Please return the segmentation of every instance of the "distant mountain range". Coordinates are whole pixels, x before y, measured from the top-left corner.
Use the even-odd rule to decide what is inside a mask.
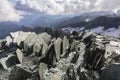
[[[120,16],[111,12],[97,11],[99,12],[91,12],[82,14],[70,15],[50,15],[46,14],[40,15],[31,15],[25,16],[25,18],[21,20],[19,21],[21,22],[0,22],[0,38],[2,38],[9,34],[10,32],[17,31],[19,30],[28,32],[29,31],[39,33],[44,31],[44,27],[53,27],[58,29],[69,28],[77,28],[75,29],[80,28],[82,30],[93,30],[91,29],[95,30],[95,28],[100,28],[98,27],[102,26],[102,30],[104,30],[101,32],[109,30],[110,33],[112,31],[108,29],[114,28],[112,29],[117,29],[118,33],[120,32],[118,29],[120,25]],[[115,31],[114,32],[115,34]]]
[[[78,21],[75,23],[67,23],[67,25],[63,25],[58,28],[61,28],[66,31],[68,32],[75,31],[81,31],[79,32],[83,31],[87,31],[86,30],[99,33],[106,35],[118,37],[120,37],[120,17],[116,16],[100,16],[92,20],[86,21],[87,20],[83,21]],[[65,24],[64,22],[63,24]]]
[[[78,27],[85,27],[85,29],[90,29],[95,28],[99,26],[103,26],[105,30],[106,29],[113,28],[113,27],[118,28],[120,25],[120,17],[117,17],[113,16],[115,17],[111,16],[113,17],[109,16],[100,16],[96,18],[92,20],[92,19],[88,21],[84,20],[85,21],[81,20],[78,20],[76,16],[76,19],[75,18],[68,21],[69,22],[66,21],[62,22],[61,25],[59,25],[60,28],[71,27],[73,28]],[[73,20],[73,24],[72,22],[71,24],[72,20]],[[71,21],[70,23],[69,21]],[[76,23],[75,21],[76,20]]]
[[[28,31],[33,32],[37,33],[37,34],[45,31],[45,28],[44,27],[40,27],[40,26],[34,28],[25,26],[23,26],[17,30],[19,31],[30,32]]]
[[[29,15],[25,15],[23,16],[24,18],[20,20],[21,21],[17,24],[33,27],[37,27],[40,26],[44,27],[45,26],[50,27],[48,26],[55,27],[56,27],[57,23],[58,25],[59,23],[69,19],[73,17],[74,16],[76,15],[56,15],[44,14],[40,14],[34,15],[36,14],[31,14]]]
[[[57,27],[58,24],[66,20],[69,20],[72,16],[58,15],[43,15],[41,16],[40,16],[30,24],[32,27],[43,26],[44,26],[51,27],[49,26],[53,27]]]

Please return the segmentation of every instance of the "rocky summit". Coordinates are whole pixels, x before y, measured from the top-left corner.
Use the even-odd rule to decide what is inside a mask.
[[[33,32],[26,32],[18,31],[16,32],[11,32],[10,35],[5,38],[0,40],[0,80],[120,80],[120,39],[118,38],[107,36],[102,35],[90,32],[82,32],[74,34],[69,34],[69,36],[64,34],[60,30],[58,33],[63,35],[59,36],[53,32],[52,35],[48,33],[44,32],[39,34],[37,34]]]

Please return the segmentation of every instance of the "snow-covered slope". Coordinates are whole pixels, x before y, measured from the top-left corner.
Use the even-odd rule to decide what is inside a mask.
[[[118,37],[120,38],[120,25],[119,28],[110,28],[106,30],[105,31],[103,26],[98,26],[98,27],[90,29],[85,29],[85,27],[80,27],[82,28],[78,27],[74,28],[67,27],[69,28],[62,28],[62,30],[66,31],[64,32],[68,32],[72,33],[74,31],[80,32],[84,31],[88,31],[102,34],[103,35],[111,36]]]
[[[99,33],[105,35],[111,36],[120,37],[120,25],[119,28],[115,29],[116,28],[110,28],[106,30],[104,30],[104,27],[100,26],[99,27],[91,29],[88,31]]]
[[[69,20],[65,21],[67,22],[64,21],[64,23],[60,23],[63,25],[59,28],[61,28],[65,31],[68,32],[79,31],[79,32],[88,30],[89,31],[95,32],[107,35],[118,37],[120,37],[120,16],[112,15],[105,15],[103,16],[99,16],[94,19],[92,18],[93,19],[89,18],[88,18],[80,20],[79,21],[79,17],[77,18],[76,16],[73,20],[73,18]]]
[[[102,34],[113,36],[118,37],[120,38],[120,25],[118,29],[112,28],[109,29],[103,32]]]

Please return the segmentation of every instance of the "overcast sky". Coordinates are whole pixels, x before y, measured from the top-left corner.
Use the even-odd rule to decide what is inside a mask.
[[[120,7],[120,0],[0,0],[0,22],[3,21],[18,21],[23,18],[22,15],[35,14],[50,14],[54,15],[71,14],[80,13],[92,11],[112,11],[116,12]]]

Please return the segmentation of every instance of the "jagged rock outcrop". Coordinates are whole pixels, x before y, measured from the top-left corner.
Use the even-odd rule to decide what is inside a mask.
[[[86,32],[78,33],[78,35],[72,35],[68,37],[65,35],[54,37],[56,36],[52,36],[47,33],[35,34],[37,33],[31,32],[25,32],[17,31],[19,32],[12,33],[7,37],[3,40],[0,40],[0,79],[3,80],[54,80],[120,80],[120,76],[119,72],[120,66],[119,67],[120,61],[120,39],[115,38],[113,37],[105,36],[90,32]],[[52,33],[52,34],[56,35],[53,33]]]
[[[30,53],[34,52],[35,53],[39,53],[41,49],[41,45],[45,44],[49,44],[50,40],[51,40],[51,36],[46,33],[42,33],[38,35],[34,33],[33,34],[29,34],[26,38],[23,45],[24,45],[24,50],[26,53]]]
[[[120,65],[112,65],[108,67],[103,70],[101,76],[100,75],[100,80],[119,80],[120,78]]]
[[[6,41],[4,40],[0,40],[0,53],[4,51],[5,49],[5,45]]]
[[[48,66],[44,63],[40,63],[39,68],[39,75],[41,80],[44,80],[44,74],[46,71],[47,69],[48,71]]]
[[[57,60],[61,59],[60,58],[61,53],[62,55],[62,49],[61,51],[62,47],[61,45],[62,43],[62,39],[61,38],[57,38],[57,39],[54,43],[55,51]]]
[[[11,72],[9,76],[9,80],[26,80],[30,78],[31,77],[31,73],[17,66],[16,65],[13,69],[12,71],[11,69]]]
[[[24,54],[23,53],[20,49],[17,49],[16,52],[17,57],[20,63],[24,62],[23,61]]]
[[[64,31],[57,29],[55,29],[51,27],[47,27],[46,29],[45,27],[45,32],[52,36],[52,37],[59,38],[57,37],[63,38],[64,36],[68,36],[70,34],[66,34]]]
[[[0,62],[4,69],[8,69],[8,68],[13,66],[17,64],[19,64],[18,58],[17,57],[14,53],[16,52],[14,51],[12,52],[5,52],[1,53],[0,58]]]
[[[69,41],[66,36],[64,36],[62,46],[62,51],[63,49],[62,53],[64,53],[68,50],[66,49],[69,49]]]

